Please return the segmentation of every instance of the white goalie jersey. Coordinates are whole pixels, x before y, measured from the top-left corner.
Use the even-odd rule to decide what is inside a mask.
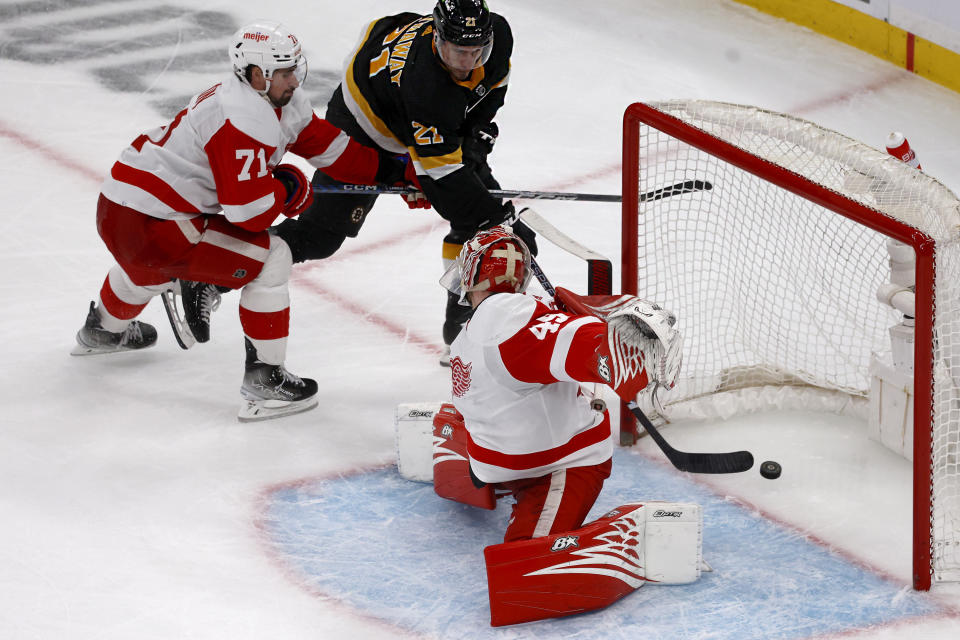
[[[589,399],[581,393],[579,382],[606,382],[598,372],[598,361],[607,343],[607,325],[596,317],[572,314],[529,294],[497,294],[484,299],[451,347],[451,365],[453,381],[453,404],[463,416],[469,436],[468,447],[472,470],[479,479],[489,483],[540,476],[561,468],[599,464],[612,456],[613,444],[609,422],[604,422],[604,414],[591,409]]]

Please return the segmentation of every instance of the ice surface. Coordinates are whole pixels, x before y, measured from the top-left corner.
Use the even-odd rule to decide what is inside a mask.
[[[449,372],[437,366],[444,295],[437,283],[444,225],[437,215],[382,198],[361,234],[332,259],[298,266],[293,278],[289,370],[319,379],[322,399],[319,409],[278,421],[240,425],[235,419],[243,356],[236,295],[228,295],[213,320],[213,341],[183,353],[172,339],[159,301],[150,304],[141,318],[158,326],[161,342],[150,352],[71,359],[73,338],[112,261],[95,232],[94,209],[100,183],[122,148],[143,130],[165,122],[189,96],[211,85],[226,71],[225,38],[238,24],[260,17],[276,17],[296,27],[310,60],[310,93],[320,114],[344,60],[366,20],[403,10],[430,11],[432,1],[283,2],[268,6],[250,0],[155,3],[139,0],[0,2],[0,66],[5,82],[0,113],[0,177],[7,209],[0,222],[4,346],[0,398],[5,413],[0,430],[0,638],[177,638],[460,637],[465,621],[482,628],[485,605],[480,568],[466,574],[465,590],[387,616],[388,598],[412,598],[423,584],[452,583],[448,565],[423,561],[418,571],[378,585],[381,574],[358,565],[351,579],[327,585],[311,574],[331,533],[366,523],[357,540],[390,545],[419,508],[447,518],[476,519],[476,539],[457,540],[461,554],[497,539],[503,525],[498,515],[472,516],[431,496],[425,485],[400,486],[393,477],[393,409],[398,403],[446,398]],[[496,0],[492,8],[510,18],[516,41],[508,100],[498,120],[502,134],[492,161],[503,188],[619,193],[620,117],[630,101],[699,97],[751,104],[807,118],[880,148],[891,130],[905,131],[927,172],[960,191],[960,96],[847,46],[725,0],[526,0]],[[763,414],[716,424],[674,424],[665,431],[676,448],[707,451],[745,448],[785,466],[779,481],[764,480],[756,472],[728,478],[682,478],[667,469],[650,441],[617,456],[617,473],[634,484],[610,486],[600,508],[633,491],[632,499],[671,498],[652,494],[677,485],[705,500],[707,554],[747,570],[759,540],[784,538],[781,549],[825,559],[850,593],[865,599],[818,602],[831,587],[770,559],[753,563],[779,580],[764,601],[767,637],[952,638],[960,636],[958,585],[937,586],[929,596],[910,593],[910,469],[908,463],[866,439],[863,423],[820,414]],[[694,637],[742,637],[740,623],[757,589],[718,570],[689,591],[720,590],[708,608],[677,588],[643,589],[600,615],[491,633],[498,637],[637,637],[676,629],[657,626],[662,611],[681,612]],[[543,201],[536,209],[563,230],[616,261],[619,251],[617,206]],[[584,290],[583,265],[545,245],[539,259],[553,282]],[[416,540],[426,559],[446,533],[426,528]],[[794,612],[815,607],[824,626],[791,626]],[[383,497],[356,492],[357,483],[391,482]],[[867,608],[883,611],[876,598],[887,598],[887,617],[860,617]],[[728,512],[752,524],[738,533]],[[349,507],[374,511],[367,521],[357,519]],[[335,502],[324,499],[323,487],[334,487]],[[333,540],[349,552],[350,537]]]

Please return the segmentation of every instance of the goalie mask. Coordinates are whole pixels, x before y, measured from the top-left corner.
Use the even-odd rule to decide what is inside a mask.
[[[265,97],[269,91],[274,71],[293,68],[295,77],[301,86],[305,83],[307,72],[307,61],[302,53],[300,41],[281,23],[274,21],[259,21],[240,28],[234,35],[228,50],[235,74],[244,82],[249,84],[246,74],[248,66],[254,65],[260,68],[266,80],[266,89],[257,92]]]
[[[463,245],[455,263],[447,272],[441,280],[441,284],[451,292],[458,295],[460,304],[466,306],[471,306],[466,295],[471,291],[480,291],[518,293],[525,291],[532,274],[530,251],[524,242],[514,234],[509,226],[501,225],[478,233]]]

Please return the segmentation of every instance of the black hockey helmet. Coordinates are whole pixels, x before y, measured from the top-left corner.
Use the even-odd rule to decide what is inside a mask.
[[[484,0],[438,0],[433,12],[434,28],[441,39],[458,46],[469,47],[486,46],[492,43],[493,35],[493,28],[490,13]]]

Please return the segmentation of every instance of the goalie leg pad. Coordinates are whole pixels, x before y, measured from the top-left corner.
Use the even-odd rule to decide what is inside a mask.
[[[683,584],[695,581],[700,576],[702,517],[699,505],[682,503],[650,502],[623,505],[579,529],[534,539],[489,546],[485,549],[492,626],[500,626],[576,614],[604,608],[647,583]]]
[[[433,478],[435,491],[439,496],[465,504],[491,510],[495,508],[496,500],[493,485],[476,486],[471,477],[467,450],[467,434],[462,415],[450,404],[444,404],[435,416],[433,423]]]

